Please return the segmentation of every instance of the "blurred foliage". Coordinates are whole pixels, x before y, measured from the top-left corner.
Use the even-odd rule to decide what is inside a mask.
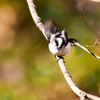
[[[72,91],[67,84],[65,80],[54,56],[49,52],[48,47],[48,43],[45,39],[42,34],[39,30],[35,25],[31,17],[27,4],[26,0],[0,0],[0,100],[67,100],[74,100],[78,98]],[[80,2],[76,1],[68,0],[34,0],[34,2],[37,7],[36,9],[43,22],[47,19],[53,19],[57,24],[60,29],[66,28],[69,37],[76,38],[80,43],[84,45],[88,44],[90,45],[94,44],[96,38],[100,39],[100,12],[99,14],[100,9],[100,5],[99,3],[81,0]],[[88,54],[84,51],[77,47],[72,47],[70,53],[65,57],[66,65],[73,79],[78,86],[83,90],[92,94],[99,95],[100,91],[100,61]],[[89,49],[100,56],[100,45],[99,45]],[[93,36],[93,30],[97,33]]]

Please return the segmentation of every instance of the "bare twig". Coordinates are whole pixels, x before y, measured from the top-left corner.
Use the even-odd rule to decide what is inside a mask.
[[[96,40],[94,44],[90,46],[89,45],[83,46],[86,47],[93,47],[99,44],[100,43],[96,37]]]
[[[100,56],[97,55],[93,53],[89,50],[83,46],[81,45],[77,42],[74,44],[78,46],[87,52],[92,55],[98,59],[100,59]]]
[[[70,87],[80,98],[80,100],[85,100],[85,98],[88,98],[94,100],[100,100],[100,98],[96,96],[89,94],[79,89],[75,83],[73,82],[72,78],[68,72],[68,71],[64,63],[64,60],[62,59],[58,60],[59,58],[60,57],[56,56],[57,59],[62,72],[67,82]]]
[[[100,0],[91,0],[89,1],[100,3]]]
[[[56,57],[57,59],[62,72],[66,80],[70,87],[80,98],[80,100],[85,100],[85,98],[87,98],[95,100],[100,100],[100,98],[96,96],[94,96],[83,91],[79,89],[73,81],[69,73],[68,72],[68,71],[65,65],[64,60],[60,58],[57,56]],[[28,5],[33,19],[36,25],[42,32],[46,39],[47,39],[44,33],[44,25],[40,20],[40,18],[37,14],[36,9],[35,11],[35,6],[32,0],[27,0]]]
[[[36,25],[42,32],[46,39],[47,39],[44,33],[44,24],[39,20],[41,19],[38,15],[36,11],[35,6],[33,0],[27,0],[28,6],[32,17]]]
[[[91,31],[97,39],[99,42],[100,40],[100,39],[98,35],[100,35],[96,33],[99,33],[93,28],[94,24],[94,21],[92,19],[90,20],[87,19],[85,15],[85,11],[84,6],[86,3],[87,1],[88,3],[88,0],[83,1],[85,0],[75,0],[76,4],[76,8],[81,15],[84,20],[84,22],[85,22],[87,26]],[[100,3],[100,0],[89,0],[89,1],[96,2]]]

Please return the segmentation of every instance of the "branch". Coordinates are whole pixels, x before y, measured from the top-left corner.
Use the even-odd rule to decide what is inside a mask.
[[[93,47],[99,44],[100,43],[96,37],[96,40],[94,44],[90,46],[91,45],[85,45],[85,47]]]
[[[98,59],[100,59],[100,56],[97,55],[92,52],[83,46],[81,45],[77,42],[74,44],[78,46],[87,52],[92,55]]]
[[[100,3],[100,0],[91,0],[89,1]]]
[[[80,100],[86,100],[83,98],[88,98],[94,100],[100,100],[100,98],[96,96],[89,94],[79,89],[75,83],[73,82],[72,78],[68,72],[68,71],[64,63],[64,60],[60,58],[57,56],[56,57],[57,59],[62,72],[68,84],[73,91],[74,92],[80,97]],[[59,59],[60,59],[60,60],[59,61]]]
[[[46,39],[47,39],[44,33],[44,24],[39,20],[41,19],[38,15],[36,11],[35,6],[33,0],[27,0],[28,6],[32,17],[36,25],[42,32]]]
[[[83,91],[79,89],[75,83],[73,81],[70,75],[71,74],[69,74],[64,62],[64,59],[60,58],[57,56],[56,57],[58,61],[58,63],[65,78],[68,84],[73,91],[74,92],[80,97],[80,100],[85,100],[85,98],[87,98],[95,100],[100,100],[100,98],[96,96],[94,96]],[[40,18],[37,13],[35,9],[35,6],[32,0],[27,0],[27,1],[29,8],[31,14],[34,21],[36,25],[42,32],[46,39],[47,39],[44,33],[44,25],[40,20]]]

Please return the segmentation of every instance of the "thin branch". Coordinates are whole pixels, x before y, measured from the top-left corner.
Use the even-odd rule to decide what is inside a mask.
[[[84,95],[80,97],[80,100],[85,100],[85,96]]]
[[[100,100],[100,98],[96,96],[89,94],[79,89],[75,83],[73,81],[69,73],[68,72],[68,71],[65,65],[64,60],[60,58],[57,56],[56,57],[57,59],[62,72],[67,82],[70,87],[80,98],[80,100],[85,100],[85,98],[87,98],[95,100]],[[44,25],[40,20],[40,18],[37,13],[35,9],[35,6],[32,0],[27,0],[28,5],[33,19],[36,25],[42,32],[46,39],[47,39],[44,33]]]
[[[92,55],[98,59],[100,59],[100,56],[97,55],[92,52],[77,42],[74,44],[78,46],[87,52]]]
[[[36,11],[35,6],[33,0],[27,0],[28,6],[32,17],[36,25],[42,32],[46,39],[47,39],[44,33],[44,24],[39,20],[41,19],[38,15]]]
[[[68,72],[68,71],[64,63],[64,60],[59,58],[60,57],[56,56],[57,59],[62,72],[68,84],[75,94],[76,93],[81,99],[82,100],[86,100],[82,98],[88,98],[94,100],[100,100],[100,98],[96,96],[89,94],[79,89],[75,83],[73,82],[72,78]],[[60,60],[59,61],[59,59],[60,59]]]
[[[90,46],[91,45],[86,45],[83,47],[93,47],[99,44],[100,43],[96,37],[96,40],[94,44]]]
[[[92,21],[94,20],[88,20],[85,15],[84,12],[85,12],[84,9],[84,4],[87,2],[84,2],[84,0],[83,1],[82,3],[82,0],[76,0],[76,8],[81,15],[85,22],[87,26],[91,31],[97,39],[99,42],[100,40],[100,39],[96,31],[93,27],[94,22]],[[95,2],[99,1],[97,2],[100,3],[100,0],[88,0],[90,1]]]
[[[91,0],[89,1],[100,3],[100,0]]]

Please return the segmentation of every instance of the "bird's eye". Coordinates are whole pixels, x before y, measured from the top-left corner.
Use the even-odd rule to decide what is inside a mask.
[[[55,42],[56,46],[58,46],[58,42],[55,38]]]

